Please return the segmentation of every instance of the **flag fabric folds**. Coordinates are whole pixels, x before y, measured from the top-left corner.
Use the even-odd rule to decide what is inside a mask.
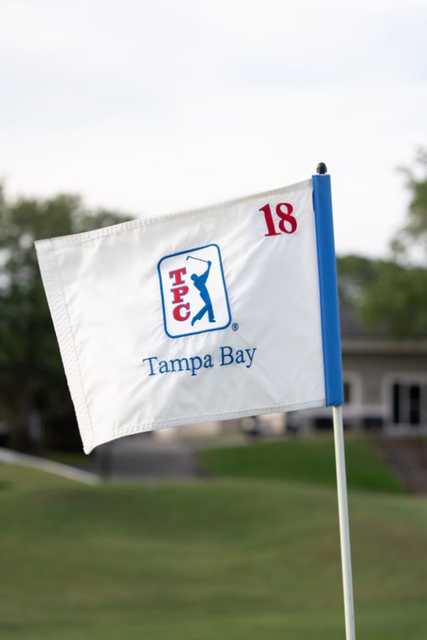
[[[102,443],[130,434],[191,423],[342,404],[341,359],[330,187],[330,178],[326,175],[272,191],[193,211],[133,221],[81,234],[39,241],[35,244],[43,281],[86,454]]]

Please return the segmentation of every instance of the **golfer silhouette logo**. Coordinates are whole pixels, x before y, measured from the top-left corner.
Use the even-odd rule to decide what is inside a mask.
[[[164,328],[166,335],[171,338],[180,338],[186,336],[225,329],[231,324],[231,315],[220,249],[216,243],[199,247],[195,247],[166,256],[160,259],[157,268],[159,276]]]
[[[199,292],[200,296],[204,302],[204,306],[194,315],[191,321],[191,326],[193,326],[197,321],[202,319],[207,312],[209,322],[211,323],[215,322],[214,314],[210,295],[206,284],[209,276],[212,264],[210,260],[207,261],[193,256],[187,256],[186,260],[195,260],[207,264],[207,268],[200,274],[193,273],[191,276],[194,286]]]

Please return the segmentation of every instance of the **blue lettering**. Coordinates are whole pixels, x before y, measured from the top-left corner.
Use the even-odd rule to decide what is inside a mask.
[[[197,371],[202,367],[202,360],[199,356],[189,357],[191,368],[191,376],[195,376]]]
[[[243,364],[245,361],[245,357],[244,352],[242,349],[238,349],[237,351],[236,349],[236,355],[235,360],[236,364]]]
[[[233,351],[232,347],[228,346],[224,346],[220,347],[220,353],[221,357],[220,362],[220,366],[226,366],[232,364],[233,364],[234,360],[233,355]]]
[[[150,373],[149,374],[150,376],[155,375],[156,375],[152,362],[153,361],[155,361],[159,358],[155,357],[151,357],[143,359],[143,363],[147,362],[148,361],[150,369]]]
[[[168,365],[168,361],[162,360],[160,360],[159,365],[159,373],[161,374],[168,373],[169,371]]]
[[[211,354],[206,354],[201,356],[194,356],[171,359],[172,360],[160,360],[155,356],[147,357],[142,360],[143,364],[147,364],[148,372],[149,377],[159,374],[163,374],[183,372],[190,372],[192,377],[196,376],[199,371],[203,368],[214,368],[215,362]],[[246,368],[251,368],[254,362],[256,347],[243,349],[235,349],[231,346],[225,345],[219,348],[219,366],[226,366],[234,364],[239,365],[245,365]]]
[[[181,371],[185,368],[186,371],[189,371],[189,366],[188,359],[186,358],[178,358],[170,361],[171,368],[171,372],[180,371]]]
[[[214,366],[213,362],[212,357],[210,354],[206,354],[204,357],[204,359],[203,364],[204,368],[211,368]]]
[[[256,348],[257,347],[253,348],[245,349],[246,353],[248,354],[249,360],[249,364],[246,365],[247,368],[250,368],[252,365],[255,354]]]

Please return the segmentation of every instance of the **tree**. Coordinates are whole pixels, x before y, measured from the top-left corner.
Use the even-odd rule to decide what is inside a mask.
[[[366,327],[397,338],[408,337],[427,337],[427,269],[421,264],[414,264],[413,257],[414,249],[422,249],[419,258],[427,267],[427,151],[419,150],[417,154],[414,169],[409,168],[401,169],[406,178],[406,183],[411,194],[411,198],[405,222],[393,239],[390,245],[392,256],[391,260],[369,260],[358,257],[347,258],[347,280],[353,281],[359,279],[358,295],[350,300]]]
[[[337,258],[339,278],[339,292],[342,303],[350,307],[359,308],[367,287],[370,284],[374,281],[377,275],[377,261],[366,257],[354,254],[351,254]]]
[[[376,278],[367,285],[360,307],[360,315],[366,326],[372,329],[381,329],[383,334],[398,338],[413,337],[427,337],[427,269],[420,267],[406,266],[393,261],[385,261],[378,264]]]
[[[47,445],[71,444],[78,441],[78,433],[75,423],[74,413],[66,384],[65,377],[35,255],[34,240],[79,232],[124,221],[120,215],[106,210],[91,211],[85,208],[79,197],[65,194],[45,199],[20,198],[10,202],[1,189],[0,194],[0,412],[11,429],[11,443],[15,448],[26,449],[31,446],[31,426],[41,422],[44,441]]]
[[[414,168],[403,167],[400,170],[406,178],[406,185],[411,194],[411,198],[407,214],[407,218],[403,226],[396,235],[392,241],[391,246],[397,257],[406,257],[413,247],[417,247],[421,248],[423,261],[427,264],[427,149],[419,148],[416,154]]]

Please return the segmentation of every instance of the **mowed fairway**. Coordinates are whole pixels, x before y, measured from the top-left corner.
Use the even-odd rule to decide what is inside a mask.
[[[0,464],[0,505],[1,523],[0,546],[0,639],[51,640],[117,639],[178,640],[284,640],[340,640],[344,638],[335,488],[276,479],[220,479],[170,486],[125,485],[85,487],[38,472]],[[364,640],[424,640],[427,636],[427,502],[401,495],[352,491],[350,496],[358,637]]]

